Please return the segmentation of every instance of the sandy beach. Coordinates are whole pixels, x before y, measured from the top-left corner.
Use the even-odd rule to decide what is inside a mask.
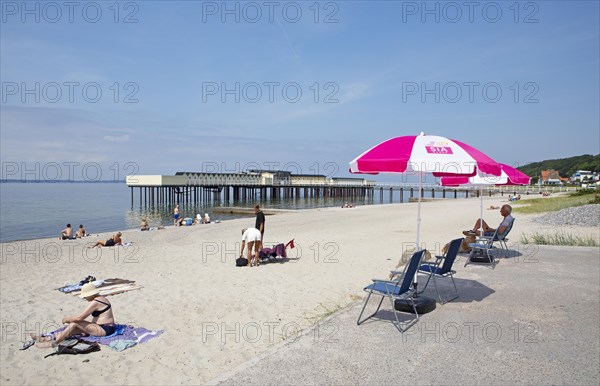
[[[242,228],[253,226],[254,218],[146,232],[124,230],[122,238],[132,246],[87,250],[86,245],[93,241],[109,238],[109,233],[72,241],[45,239],[2,244],[2,257],[0,277],[2,335],[1,355],[1,384],[153,384],[202,384],[307,331],[319,320],[354,304],[363,297],[362,287],[374,277],[383,277],[396,266],[404,250],[415,245],[417,203],[404,203],[361,207],[312,209],[268,216],[266,221],[265,246],[295,240],[296,248],[288,251],[289,260],[253,268],[236,268],[234,261],[238,257]],[[120,353],[103,346],[101,352],[88,355],[42,357],[52,351],[33,347],[24,352],[18,349],[29,333],[49,332],[57,328],[63,316],[78,314],[86,305],[82,299],[54,290],[62,285],[75,283],[88,275],[103,278],[120,278],[134,280],[144,288],[110,297],[117,322],[166,331],[160,337]],[[462,235],[461,231],[472,226],[480,211],[479,198],[439,200],[422,204],[421,243],[427,249],[438,254],[445,243]],[[519,245],[522,232],[551,231],[555,228],[532,223],[531,216],[518,214],[508,245],[526,255],[531,247]],[[484,199],[484,219],[493,227],[501,221],[500,211],[485,209],[507,203],[507,197],[496,196]],[[564,227],[563,231],[598,237],[598,228]]]

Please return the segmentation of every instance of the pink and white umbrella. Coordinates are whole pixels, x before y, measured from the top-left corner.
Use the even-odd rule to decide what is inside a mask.
[[[377,145],[368,150],[350,162],[350,172],[355,173],[363,173],[376,174],[381,172],[394,173],[416,172],[431,173],[435,176],[453,175],[474,176],[477,170],[481,173],[500,177],[501,171],[498,163],[480,151],[462,142],[438,136],[421,134],[417,136],[405,136],[392,138]]]
[[[420,174],[418,201],[416,244],[418,250],[419,244],[420,222],[420,210],[423,173],[431,173],[436,177],[455,175],[467,177],[472,176],[479,172],[485,175],[501,176],[501,166],[491,158],[478,150],[462,142],[439,136],[421,134],[420,135],[396,137],[385,141],[367,150],[349,163],[351,173],[365,173],[369,174],[388,173],[407,173],[416,172]]]
[[[505,185],[529,185],[530,181],[530,177],[515,168],[505,164],[500,163],[501,171],[501,176],[482,176],[478,174],[472,177],[462,176],[445,176],[441,178],[439,184],[442,186],[463,186],[467,185],[476,186],[487,186],[494,185],[498,186]],[[480,188],[480,216],[481,234],[483,234],[482,224],[483,210],[483,196]]]
[[[478,174],[471,177],[463,176],[445,176],[440,179],[440,186],[447,186],[472,185],[529,185],[530,181],[530,177],[518,170],[508,165],[500,163],[501,171],[501,176],[490,176],[492,175],[482,176]]]

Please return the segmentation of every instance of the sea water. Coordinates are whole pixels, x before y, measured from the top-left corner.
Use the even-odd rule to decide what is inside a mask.
[[[57,237],[69,222],[75,232],[81,223],[91,234],[138,228],[142,217],[147,217],[151,226],[164,226],[173,225],[173,205],[150,207],[140,206],[137,188],[134,193],[135,203],[131,207],[131,191],[123,182],[115,183],[40,183],[2,182],[0,186],[0,242],[50,237]],[[278,198],[257,202],[264,208],[299,209],[342,206],[346,201],[356,205],[390,203],[389,189],[384,189],[383,199],[381,201],[379,189],[375,189],[372,199],[363,198],[352,200],[339,197],[312,197]],[[242,214],[225,214],[213,212],[215,206],[234,206],[250,208],[256,203],[252,198],[245,201],[213,201],[207,204],[180,205],[182,217],[193,217],[197,214],[209,213],[212,221],[218,220],[223,221],[235,218],[254,217]],[[400,194],[397,189],[392,196],[392,202],[400,203]],[[404,191],[403,201],[408,203],[408,192]],[[425,197],[430,198],[430,192],[426,192]]]

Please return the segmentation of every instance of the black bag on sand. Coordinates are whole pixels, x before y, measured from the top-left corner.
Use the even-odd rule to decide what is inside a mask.
[[[91,352],[100,351],[100,347],[98,343],[94,342],[87,342],[74,338],[72,339],[67,339],[57,345],[57,351],[47,355],[44,358],[55,355],[68,354],[74,355],[79,354],[86,354]]]
[[[247,259],[243,257],[240,257],[236,259],[236,267],[243,267],[248,265],[248,261]]]

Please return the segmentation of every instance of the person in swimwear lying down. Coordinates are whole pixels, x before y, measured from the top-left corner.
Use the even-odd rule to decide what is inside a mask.
[[[55,347],[59,343],[72,335],[85,334],[92,336],[108,336],[113,334],[116,330],[113,312],[110,301],[103,296],[99,296],[99,290],[95,287],[93,283],[87,283],[82,286],[81,294],[78,296],[89,302],[89,303],[83,312],[77,316],[69,316],[62,319],[62,323],[67,325],[65,329],[52,337],[48,337],[31,334],[32,339],[36,340],[36,347],[41,348]],[[91,316],[91,321],[85,320]]]
[[[105,241],[99,240],[101,241],[97,241],[95,245],[88,247],[90,248],[99,247],[97,246],[105,247],[109,247],[122,244],[122,240],[121,238],[122,234],[121,232],[117,232],[113,237]]]

